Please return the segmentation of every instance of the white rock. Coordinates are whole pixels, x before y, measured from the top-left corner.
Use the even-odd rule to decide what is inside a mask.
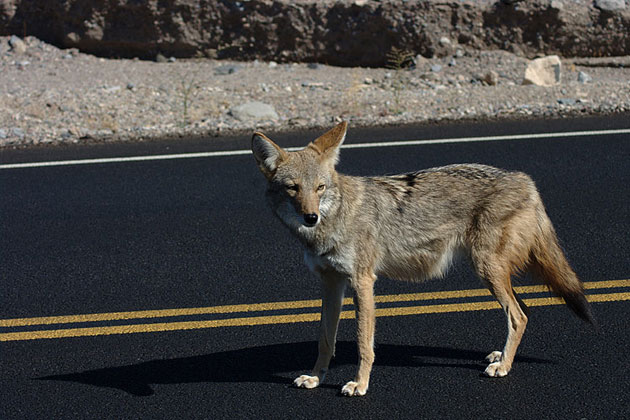
[[[113,93],[117,92],[121,90],[121,86],[115,85],[117,86],[103,86],[103,90],[108,93]]]
[[[441,37],[439,40],[439,44],[445,47],[451,47],[452,45],[452,44],[451,40],[447,37]]]
[[[238,120],[257,120],[270,119],[275,120],[279,118],[278,114],[271,105],[256,101],[252,101],[232,108],[228,113]]]
[[[561,63],[560,59],[557,55],[553,55],[540,58],[530,61],[526,69],[523,84],[532,84],[540,86],[552,86],[561,82]]]
[[[595,0],[594,6],[602,10],[611,11],[617,11],[625,9],[626,5],[624,0]]]
[[[12,128],[12,132],[13,136],[23,139],[25,137],[25,133],[23,129],[17,127],[13,127],[15,128]]]
[[[12,51],[18,54],[23,54],[27,51],[27,47],[24,41],[18,37],[14,35],[12,35],[9,40],[9,44],[11,47]]]
[[[592,82],[592,78],[588,73],[581,71],[580,71],[577,78],[578,82],[583,83],[588,83]]]

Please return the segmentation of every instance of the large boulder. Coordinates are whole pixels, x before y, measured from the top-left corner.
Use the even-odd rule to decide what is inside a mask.
[[[529,62],[525,71],[523,84],[532,84],[540,86],[552,86],[561,83],[561,63],[560,58],[556,55],[536,59]]]

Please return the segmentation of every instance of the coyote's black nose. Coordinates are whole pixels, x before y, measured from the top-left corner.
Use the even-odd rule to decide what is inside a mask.
[[[310,214],[304,214],[304,218],[306,225],[310,226],[314,226],[317,223],[318,219],[318,215],[314,213]]]

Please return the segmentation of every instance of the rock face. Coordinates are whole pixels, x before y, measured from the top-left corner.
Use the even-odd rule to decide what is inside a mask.
[[[554,55],[536,59],[531,61],[526,68],[523,84],[532,84],[540,86],[552,86],[561,83],[561,62],[558,56]]]
[[[394,47],[427,57],[451,55],[458,44],[476,48],[501,48],[532,57],[539,53],[569,56],[630,55],[630,9],[618,7],[624,0],[527,0],[509,3],[490,0],[384,0],[380,1],[322,0],[251,0],[247,1],[159,0],[132,1],[128,0],[0,0],[0,35],[32,35],[60,47],[75,47],[85,52],[111,57],[135,57],[153,59],[159,54],[169,57],[188,57],[201,56],[250,60],[316,62],[345,66],[385,66],[388,54]]]

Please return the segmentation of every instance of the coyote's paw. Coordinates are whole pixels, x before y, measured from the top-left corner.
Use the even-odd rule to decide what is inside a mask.
[[[293,383],[296,387],[300,388],[304,388],[311,389],[317,387],[319,384],[319,378],[316,376],[304,375],[302,375],[295,379]]]
[[[342,395],[349,396],[362,396],[366,394],[368,386],[364,385],[360,385],[358,382],[350,381],[343,386],[341,391]]]
[[[493,351],[493,352],[486,356],[485,360],[491,363],[497,362],[500,360],[502,353],[503,352],[497,351]]]
[[[494,351],[485,357],[486,361],[491,362],[484,371],[484,375],[491,377],[503,377],[507,375],[510,369],[510,366],[508,366],[501,361],[502,352],[498,351]]]
[[[502,362],[494,362],[490,364],[489,364],[485,370],[483,374],[489,377],[503,377],[507,375],[509,371],[509,368],[505,366]]]

